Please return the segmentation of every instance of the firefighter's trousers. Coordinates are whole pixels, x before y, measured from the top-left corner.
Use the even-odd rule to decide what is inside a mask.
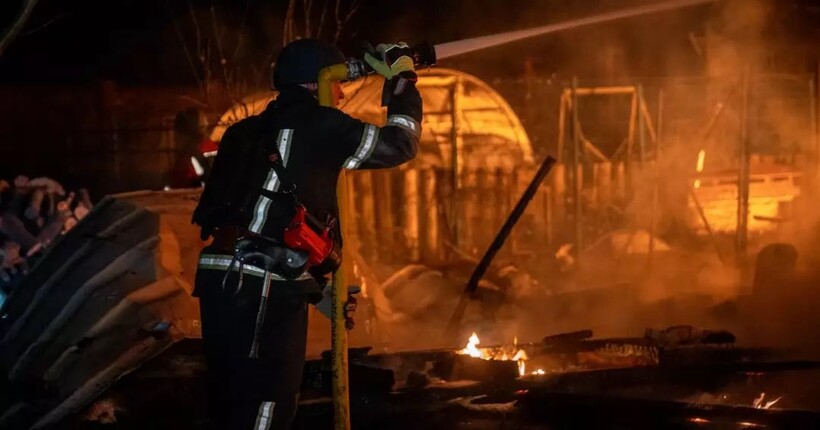
[[[284,281],[270,282],[264,312],[260,313],[265,277],[246,272],[242,277],[241,288],[237,289],[239,278],[235,270],[224,280],[225,270],[205,269],[200,265],[196,279],[196,294],[200,299],[201,318],[207,373],[209,428],[223,430],[269,430],[288,429],[296,411],[305,358],[308,318],[306,294],[285,294],[279,288]]]

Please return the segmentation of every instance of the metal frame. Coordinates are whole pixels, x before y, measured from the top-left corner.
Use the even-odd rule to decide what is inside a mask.
[[[576,97],[589,96],[632,95],[628,135],[624,143],[626,147],[625,159],[629,159],[632,154],[637,132],[638,140],[638,157],[642,162],[646,160],[647,147],[645,137],[647,133],[651,144],[657,146],[658,139],[652,118],[647,106],[641,85],[634,86],[617,86],[583,87],[576,88],[574,93]],[[577,103],[573,103],[573,89],[565,88],[562,93],[560,100],[558,142],[557,154],[559,163],[566,161],[564,157],[566,141],[567,113],[568,109],[570,117],[576,117]],[[607,161],[611,159],[605,156],[602,151],[586,138],[579,123],[578,128],[579,138],[583,144],[583,150],[593,155],[603,161]],[[623,151],[623,144],[616,151],[612,158],[617,158]]]

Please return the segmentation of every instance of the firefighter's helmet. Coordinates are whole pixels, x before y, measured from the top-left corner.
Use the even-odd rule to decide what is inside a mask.
[[[274,88],[281,89],[287,86],[312,83],[317,83],[319,71],[326,67],[344,62],[345,58],[341,51],[331,44],[315,39],[301,39],[292,42],[283,48],[278,57],[273,68],[272,83]]]

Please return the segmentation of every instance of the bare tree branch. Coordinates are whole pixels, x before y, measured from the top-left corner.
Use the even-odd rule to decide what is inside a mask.
[[[201,79],[196,66],[193,58],[188,47],[176,16],[174,16],[174,26],[176,30],[178,36],[191,69],[193,75],[202,92],[203,96],[207,95],[207,91],[204,85],[204,81]]]
[[[203,54],[202,45],[201,43],[202,39],[201,33],[199,25],[194,9],[193,5],[191,0],[188,0],[188,7],[189,11],[195,30],[195,35],[197,58],[205,67],[207,70],[207,66],[205,63],[205,58]]]
[[[326,17],[328,9],[328,1],[324,1],[326,2],[323,2],[323,6],[322,11],[320,17],[319,24],[316,31],[316,38],[319,39],[321,38],[321,34],[323,29],[325,25]]]
[[[210,92],[210,88],[212,80],[213,73],[210,67],[211,49],[211,38],[209,37],[206,42],[205,49],[201,58],[203,64],[205,76],[204,78],[205,90],[205,98],[206,104],[209,100]]]
[[[245,6],[241,23],[240,24],[237,44],[236,45],[233,56],[234,59],[238,58],[243,42],[244,33],[250,6],[251,0],[247,0]]]
[[[294,12],[295,4],[296,0],[289,0],[289,3],[287,11],[284,25],[283,38],[282,37],[283,46],[287,45],[293,38],[293,30]]]
[[[341,15],[341,0],[336,0],[335,14],[336,16],[336,32],[334,36],[334,44],[338,43],[342,32],[345,26],[348,22],[355,14],[358,10],[359,7],[358,0],[353,0],[350,5],[347,12],[343,18]]]
[[[220,32],[215,10],[215,4],[212,2],[210,9],[211,18],[215,40],[215,44],[221,67],[224,81],[225,81],[225,88],[230,96],[233,85],[232,84],[231,74],[229,73],[227,63],[222,46],[222,35],[225,34]]]
[[[36,33],[45,29],[49,26],[71,15],[67,13],[62,13],[55,16],[44,23],[23,33],[23,36],[28,36]]]
[[[38,0],[24,0],[20,11],[18,15],[9,27],[3,31],[0,37],[0,57],[7,47],[17,36],[21,32],[29,18],[35,6],[38,2]]]
[[[312,33],[311,22],[311,14],[313,2],[312,0],[302,0],[303,9],[305,25],[304,28],[304,37],[310,38]]]

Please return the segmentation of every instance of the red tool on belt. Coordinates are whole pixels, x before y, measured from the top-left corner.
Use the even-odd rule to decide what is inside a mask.
[[[296,206],[296,212],[289,225],[284,232],[284,241],[287,246],[292,248],[305,251],[309,254],[309,259],[308,266],[315,266],[320,264],[330,255],[334,248],[334,243],[329,234],[333,224],[322,225],[309,214],[304,206],[300,204]],[[314,229],[309,222],[316,225],[319,228]],[[321,229],[321,233],[315,231]]]

